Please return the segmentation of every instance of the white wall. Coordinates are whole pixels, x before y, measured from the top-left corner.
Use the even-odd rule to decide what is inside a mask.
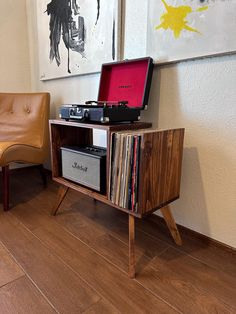
[[[25,0],[0,0],[0,41],[1,45],[0,62],[0,92],[28,92],[31,88],[30,70],[28,38]]]
[[[232,246],[236,248],[236,146],[235,142],[236,136],[236,91],[235,87],[236,77],[236,55],[216,58],[185,62],[156,69],[149,110],[145,114],[145,120],[152,120],[155,125],[161,128],[186,127],[181,192],[181,198],[172,205],[174,215],[178,223]]]
[[[235,142],[236,134],[236,90],[235,86],[236,78],[236,55],[220,57],[184,62],[167,66],[159,66],[155,69],[151,93],[150,105],[148,111],[143,114],[143,119],[151,122],[156,126],[164,128],[186,127],[181,194],[180,199],[171,205],[176,221],[181,224],[236,248],[236,148]],[[33,90],[46,90],[52,93],[52,116],[56,117],[60,104],[77,102],[96,98],[98,87],[98,75],[80,76],[71,78],[42,82],[38,80],[37,56],[38,50],[36,37],[35,0],[27,0],[29,24]],[[137,57],[145,55],[145,47],[143,42],[145,37],[146,27],[145,20],[146,12],[142,5],[141,0],[126,0],[126,13],[125,57]]]

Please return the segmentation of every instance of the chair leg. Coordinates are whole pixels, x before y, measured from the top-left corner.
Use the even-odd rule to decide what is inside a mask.
[[[43,164],[41,164],[38,166],[40,173],[43,183],[44,187],[48,186],[47,185],[47,179],[46,172],[43,166]]]
[[[2,174],[3,192],[3,207],[4,211],[8,211],[9,209],[9,167],[8,165],[3,167],[2,168]]]

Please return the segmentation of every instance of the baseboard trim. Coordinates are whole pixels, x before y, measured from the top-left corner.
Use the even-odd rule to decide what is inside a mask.
[[[176,224],[179,230],[180,234],[185,234],[198,239],[202,241],[204,243],[209,246],[217,247],[224,250],[235,254],[236,252],[236,248],[235,248],[217,240],[211,238],[205,235],[193,230],[179,224]],[[160,223],[165,224],[164,218],[154,214],[153,214],[148,218],[150,219],[155,222],[155,221]]]

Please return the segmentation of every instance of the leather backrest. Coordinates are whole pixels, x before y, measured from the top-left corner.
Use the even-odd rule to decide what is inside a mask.
[[[0,140],[5,142],[12,141],[26,144],[41,148],[45,145],[48,146],[49,138],[48,131],[49,107],[50,97],[49,93],[0,93]]]

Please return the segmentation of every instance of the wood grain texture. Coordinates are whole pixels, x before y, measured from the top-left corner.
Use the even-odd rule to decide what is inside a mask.
[[[135,130],[152,127],[150,123],[136,123],[128,124],[106,125],[83,124],[58,120],[50,120],[51,138],[52,164],[52,172],[54,180],[59,183],[105,203],[125,212],[129,213],[139,218],[171,202],[179,197],[183,147],[184,129],[162,130],[143,134],[141,142],[139,182],[139,194],[138,209],[137,213],[132,213],[128,210],[113,204],[109,201],[107,196],[109,184],[108,179],[108,174],[106,181],[107,191],[105,196],[90,189],[79,185],[61,177],[61,156],[60,147],[64,145],[88,145],[92,143],[91,130],[97,127],[107,131],[107,158],[106,167],[107,175],[110,171],[110,142],[112,132],[120,131]]]
[[[103,201],[108,204],[111,204],[107,197],[107,193],[105,196],[99,193],[95,192],[88,188],[81,186],[66,179],[62,178],[61,159],[61,152],[60,148],[64,145],[73,146],[77,146],[92,145],[92,130],[97,128],[107,131],[107,157],[106,170],[108,175],[110,170],[110,166],[109,162],[110,158],[110,143],[111,133],[114,132],[124,130],[134,130],[151,127],[151,123],[139,122],[107,125],[95,124],[87,124],[75,122],[69,122],[62,120],[50,120],[50,129],[51,149],[52,169],[52,173],[54,180],[61,184],[85,194],[90,196],[97,200]],[[124,211],[129,212],[128,210],[115,206],[116,208]],[[108,176],[107,174],[106,184],[107,188],[106,190],[108,191]],[[142,216],[139,214],[133,214],[138,217]]]
[[[81,128],[79,125],[75,127],[68,125],[66,127],[62,124],[57,125],[55,124],[50,124],[50,131],[51,149],[52,173],[53,177],[57,177],[61,176],[62,172],[61,165],[61,147],[66,145],[71,146],[83,146],[92,144],[92,129],[88,128]]]
[[[8,283],[15,280],[20,277],[21,277],[25,274],[24,273],[17,263],[16,263],[6,250],[2,245],[0,242],[0,287],[7,284]]]
[[[235,278],[236,278],[236,250],[230,249],[232,250],[227,249],[224,245],[220,245],[216,246],[214,242],[199,234],[182,226],[179,225],[178,228],[181,232],[181,236],[183,241],[183,245],[181,247],[181,251],[186,253],[190,255],[201,262],[212,266],[214,269],[222,271]],[[151,215],[145,219],[144,223],[138,219],[136,222],[136,230],[139,230],[141,232],[147,233],[155,239],[161,240],[167,244],[172,245],[172,240],[169,235],[167,231],[166,223],[162,218],[155,215]],[[121,217],[124,222],[127,220],[122,216]]]
[[[0,288],[0,310],[2,310],[2,302],[10,307],[9,313],[26,313],[37,312],[37,310],[29,311],[29,305],[32,298],[35,304],[41,303],[30,296],[33,291],[48,304],[57,305],[57,311],[71,313],[71,308],[81,300],[81,289],[76,287],[81,286],[81,282],[88,286],[95,299],[87,306],[77,307],[73,312],[96,313],[172,313],[235,313],[236,257],[235,251],[216,246],[180,226],[183,246],[176,248],[173,244],[164,220],[154,215],[142,220],[136,219],[135,226],[135,237],[137,272],[135,280],[130,280],[126,275],[128,264],[128,222],[126,214],[100,202],[96,202],[84,195],[70,189],[63,205],[64,212],[54,217],[50,216],[50,209],[56,196],[58,185],[49,180],[48,189],[43,189],[41,181],[36,170],[29,168],[16,171],[12,179],[12,187],[16,192],[14,197],[17,205],[8,213],[0,212],[0,239],[6,248],[26,273],[27,279],[34,282],[32,289],[28,289],[21,277]],[[17,281],[17,292],[13,293],[3,289]],[[41,313],[47,313],[47,308],[39,306]],[[26,190],[18,188],[23,184],[30,187]],[[65,271],[58,265],[63,263]],[[1,300],[1,291],[5,297]],[[22,295],[24,304],[19,299]]]
[[[92,198],[104,203],[108,205],[111,205],[111,202],[106,198],[108,197],[97,192],[87,188],[79,185],[76,183],[74,183],[65,179],[61,177],[57,177],[59,178],[53,178],[55,182],[59,183],[76,191],[84,194]],[[130,214],[130,212],[128,209],[122,208],[114,204],[112,204],[113,207],[119,209],[119,210],[124,212]],[[142,215],[138,213],[132,213],[133,216],[140,218],[142,217]]]
[[[46,314],[57,313],[53,308],[46,300],[37,289],[30,281],[26,276],[24,276],[5,286],[0,289],[0,312],[4,314],[24,314],[28,313],[37,314]]]
[[[107,301],[103,299],[93,305],[88,309],[84,312],[82,313],[87,314],[120,314],[122,313],[116,309],[112,304]]]
[[[180,236],[179,232],[174,219],[173,217],[170,209],[169,206],[166,206],[160,209],[162,213],[164,219],[171,234],[176,244],[180,246],[182,245],[182,240]]]
[[[58,190],[57,198],[51,211],[51,215],[55,216],[57,213],[61,204],[66,196],[67,193],[69,189],[67,186],[61,185]]]
[[[155,209],[157,209],[179,197],[181,173],[182,159],[183,149],[184,129],[174,129],[172,130],[168,130],[150,133],[144,133],[142,136],[140,157],[139,186],[139,192],[138,211],[144,214]]]
[[[18,223],[17,219],[12,215],[0,215],[0,237],[3,242],[21,265],[26,273],[31,277],[34,282],[60,313],[77,313],[86,309],[94,303],[98,301],[101,298],[88,286],[69,268],[55,256],[51,254],[51,250],[47,249],[39,240],[26,229]]]
[[[129,279],[126,273],[122,272],[102,256],[93,250],[55,222],[53,222],[53,217],[49,221],[46,216],[42,216],[39,222],[39,227],[34,229],[34,233],[47,247],[51,253],[60,259],[74,271],[74,279],[68,277],[68,281],[67,285],[71,285],[71,281],[78,280],[79,277],[83,278],[87,283],[93,287],[96,292],[109,302],[122,313],[130,313],[128,312],[143,313],[147,307],[153,313],[157,307],[161,313],[176,313],[173,309],[157,297],[152,295],[147,291],[137,282]],[[52,299],[62,298],[62,296],[57,294],[57,289],[56,289],[54,298],[51,294],[48,298]],[[78,293],[79,289],[73,290],[72,294]],[[66,290],[65,295],[70,296],[70,292]],[[30,275],[35,277],[35,274]],[[76,274],[80,276],[77,278]],[[65,291],[66,285],[63,290]]]
[[[80,123],[76,121],[75,122],[71,121],[67,121],[60,119],[53,119],[49,121],[49,122],[51,126],[55,125],[70,126],[78,128],[94,129],[100,129],[107,130],[113,132],[113,131],[128,130],[146,128],[151,127],[151,123],[143,122],[122,123],[104,124],[84,123]]]
[[[132,311],[136,313],[143,313],[147,307],[152,313],[158,308],[161,313],[165,312],[169,313],[176,312],[158,297],[151,294],[142,288],[139,283],[129,279],[126,273],[121,272],[109,262],[95,252],[90,250],[86,245],[79,243],[74,238],[67,234],[62,232],[61,229],[51,228],[48,231],[45,227],[41,229],[37,230],[37,234],[51,250],[65,261],[70,267],[90,284],[98,291],[100,295],[114,305],[117,309],[123,313],[128,313]],[[60,229],[60,236],[58,233]]]
[[[184,313],[234,313],[236,310],[236,303],[235,299],[236,291],[236,287],[235,280],[231,277],[213,270],[210,266],[205,265],[194,259],[174,249],[170,248],[158,257],[155,258],[140,274],[138,280],[145,286],[172,304],[178,309]]]
[[[55,217],[56,222],[90,247],[99,254],[116,266],[125,273],[127,273],[128,267],[128,246],[129,242],[128,233],[127,215],[125,215],[125,223],[118,219],[120,215],[114,208],[106,207],[101,203],[94,205],[93,200],[88,198],[84,199],[79,198],[79,202],[73,199],[74,204],[68,201],[73,198],[73,195],[79,195],[71,190],[63,206],[65,211]],[[155,240],[139,231],[135,233],[136,239],[135,244],[136,266],[137,274],[143,267],[149,263],[150,259],[162,253],[168,246],[161,241]],[[38,208],[38,203],[35,202],[34,207],[30,208],[25,208],[19,205],[13,213],[33,232],[39,226],[43,226],[50,223],[54,218],[48,220],[48,214],[40,212]],[[67,206],[69,209],[65,210]]]
[[[165,300],[175,306],[180,313],[193,314],[199,313],[204,314],[219,313],[230,314],[234,314],[234,309],[228,305],[222,302],[215,297],[214,296],[210,296],[207,292],[199,290],[193,285],[189,282],[185,282],[184,280],[176,278],[176,273],[152,268],[153,267],[147,267],[139,276],[138,280],[144,287],[148,287],[153,293],[160,296]]]
[[[128,267],[128,252],[129,234],[126,214],[122,215],[126,219],[124,224],[119,218],[121,213],[117,213],[116,209],[108,206],[106,207],[101,203],[94,204],[92,200],[88,198],[85,199],[81,199],[73,204],[68,205],[70,209],[57,216],[56,221],[88,245],[101,254],[124,271],[126,272]],[[139,232],[135,232],[136,240],[136,251],[137,271],[145,264],[148,263],[148,258],[152,258],[159,254],[168,247],[164,242],[155,239],[155,241],[149,236],[138,231]],[[37,214],[32,220],[28,227],[33,227],[36,220],[40,222],[40,218]],[[22,209],[19,217],[26,216],[28,217],[22,219],[29,221],[27,212]],[[34,209],[34,216],[37,211]],[[91,233],[91,229],[94,231]],[[117,249],[114,251],[114,247]]]
[[[135,220],[134,216],[130,215],[129,216],[129,276],[131,279],[135,278]]]
[[[184,313],[193,313],[198,309],[199,313],[210,313],[215,310],[225,313],[230,313],[233,307],[221,300],[217,300],[218,295],[209,294],[207,288],[200,284],[196,287],[194,280],[195,274],[192,278],[184,277],[187,270],[181,271],[181,277],[175,277],[178,275],[180,266],[183,262],[180,257],[176,257],[176,264],[172,268],[170,262],[172,257],[168,257],[167,253],[163,252],[160,257],[153,260],[152,262],[148,261],[146,265],[139,269],[136,280],[155,294],[170,303]],[[99,256],[103,256],[109,259],[112,254],[112,249],[120,254],[119,245],[113,241],[112,237],[108,238],[106,236],[104,227],[98,225],[99,232],[96,231],[94,220],[99,222],[99,208],[93,210],[89,208],[89,202],[84,201],[79,204],[85,209],[80,212],[88,212],[87,221],[79,211],[68,211],[64,214],[56,216],[56,220],[66,229],[72,234],[86,242],[87,245],[91,246],[96,250],[96,244],[99,248],[103,247],[103,250],[99,250]],[[84,250],[70,239],[65,239],[66,233],[61,235],[60,227],[54,225],[53,220],[48,221],[47,215],[38,213],[35,217],[36,211],[32,211],[33,213],[32,226],[35,227],[33,221],[37,221],[40,227],[35,229],[37,236],[52,249],[55,248],[61,252],[56,255],[67,257],[66,262],[73,261],[70,265],[77,271],[81,270],[80,276],[86,276],[86,281],[91,280],[94,276],[96,281],[97,275],[90,276],[75,261],[77,252],[85,254]],[[98,258],[89,258],[89,265],[86,261],[90,269],[95,269],[100,272],[102,272],[101,268],[97,265]],[[104,298],[108,298],[104,283],[101,283],[102,286],[105,291],[100,291]],[[110,268],[105,262],[106,275],[108,278],[103,280],[108,280],[109,276],[107,270],[110,275]],[[70,250],[64,253],[59,248],[63,244],[63,251],[71,244]],[[161,264],[155,262],[160,259],[165,259]],[[25,224],[26,222],[22,215],[21,219]],[[94,239],[95,247],[92,240],[98,236],[97,240]],[[96,283],[96,291],[100,284]],[[117,218],[112,223],[116,225]],[[107,220],[108,225],[113,221]],[[91,217],[91,222],[89,223],[88,217]],[[88,231],[95,230],[92,234]],[[113,302],[111,297],[108,302]],[[125,309],[118,307],[120,311]],[[107,238],[106,243],[102,242]],[[94,261],[92,267],[91,264],[92,260]],[[94,204],[91,199],[90,204]],[[167,264],[167,270],[164,265]],[[111,245],[108,244],[110,239]],[[195,264],[191,265],[196,268]],[[123,277],[119,278],[123,281]],[[85,263],[86,257],[83,260]],[[30,214],[29,211],[26,216]]]
[[[171,130],[156,132],[144,133],[141,138],[140,164],[139,181],[139,192],[138,209],[137,213],[130,213],[129,210],[112,205],[121,210],[129,213],[129,275],[131,279],[135,277],[134,229],[134,219],[131,215],[141,218],[144,213],[144,215],[170,202],[179,197],[183,145],[184,129]],[[107,195],[109,189],[108,174],[110,171],[110,154],[111,136],[112,132],[123,130],[133,130],[146,127],[147,129],[152,124],[139,123],[123,125],[121,124],[109,126],[102,126],[102,129],[107,130],[107,155],[106,170],[107,174],[106,183],[106,196],[102,195],[91,190],[69,181],[61,177],[61,155],[60,148],[64,145],[88,145],[92,143],[91,131],[97,125],[77,124],[75,123],[50,120],[51,138],[52,166],[52,172],[54,180],[63,185],[59,190],[57,200],[51,213],[55,215],[69,188],[71,188],[91,197],[95,200],[99,200],[107,204],[111,204]],[[173,217],[168,209],[163,209],[163,213],[168,227],[176,243],[181,245],[181,239],[174,221]]]

